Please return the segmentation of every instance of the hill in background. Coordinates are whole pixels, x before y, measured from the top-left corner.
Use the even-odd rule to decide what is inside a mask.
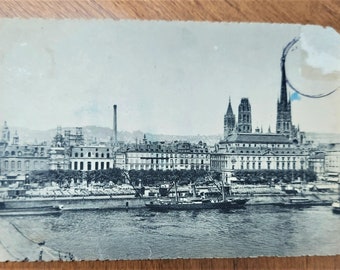
[[[127,143],[133,143],[142,141],[145,134],[148,141],[188,141],[193,143],[197,143],[200,141],[207,143],[209,145],[213,145],[219,142],[223,138],[222,134],[218,135],[190,135],[186,136],[170,135],[161,134],[144,133],[141,131],[135,131],[131,132],[125,131],[120,131],[118,134],[118,140]],[[57,131],[56,129],[52,129],[43,131],[32,130],[25,128],[10,128],[11,132],[11,138],[17,130],[20,140],[20,144],[30,144],[46,142],[49,146],[50,145]],[[86,143],[103,142],[110,142],[112,135],[112,129],[107,127],[85,126],[83,129],[84,138]],[[316,143],[340,143],[340,134],[330,134],[324,133],[306,132],[307,139],[315,142]],[[65,130],[71,130],[71,133],[75,133],[75,128],[63,128],[62,130],[63,134]]]

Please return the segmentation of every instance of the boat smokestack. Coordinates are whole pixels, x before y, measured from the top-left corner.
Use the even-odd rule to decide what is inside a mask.
[[[117,104],[113,105],[113,144],[116,145],[117,145],[118,140],[117,135],[117,105],[115,105]]]

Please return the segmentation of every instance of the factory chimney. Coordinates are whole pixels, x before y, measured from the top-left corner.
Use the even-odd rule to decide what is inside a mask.
[[[113,145],[117,145],[118,140],[117,139],[117,105],[115,105],[117,104],[113,105]]]

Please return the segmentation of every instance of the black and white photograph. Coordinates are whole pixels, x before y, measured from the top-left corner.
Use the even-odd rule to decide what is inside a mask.
[[[0,261],[45,261],[120,260],[193,258],[225,258],[271,256],[338,255],[340,250],[340,35],[333,28],[314,25],[172,21],[52,19],[0,19]]]

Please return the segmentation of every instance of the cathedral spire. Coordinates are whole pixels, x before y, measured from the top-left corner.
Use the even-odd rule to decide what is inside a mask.
[[[236,122],[234,113],[233,112],[231,103],[231,99],[229,96],[229,101],[227,111],[225,115],[224,116],[224,138],[225,138],[232,133],[235,127],[235,122]]]
[[[288,53],[291,48],[297,41],[294,39],[286,45],[286,46],[283,50],[281,58],[281,82],[280,97],[277,104],[277,114],[276,129],[276,133],[283,134],[291,139],[294,127],[292,123],[291,110],[291,102],[289,97],[288,99],[287,88],[287,81],[285,65],[286,57]]]
[[[284,108],[287,108],[288,101],[287,94],[286,78],[285,61],[286,55],[285,57],[285,52],[284,50],[281,59],[281,85],[280,98],[280,102]]]
[[[229,102],[227,110],[227,115],[233,115],[233,112],[231,104],[231,99],[229,96]]]

